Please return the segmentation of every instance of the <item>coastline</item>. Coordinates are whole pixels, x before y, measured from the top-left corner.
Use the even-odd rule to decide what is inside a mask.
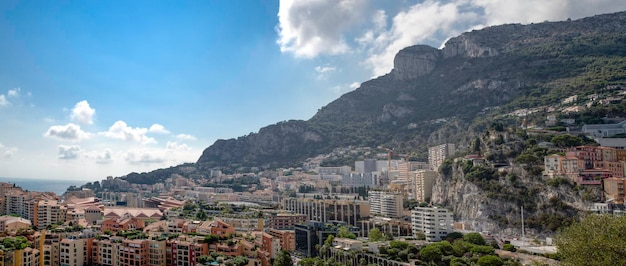
[[[67,188],[73,185],[78,186],[82,185],[86,183],[86,181],[76,180],[47,179],[36,179],[20,178],[0,177],[0,182],[4,182],[13,184],[16,186],[20,187],[24,190],[30,191],[49,192],[54,192],[60,196],[67,190]]]

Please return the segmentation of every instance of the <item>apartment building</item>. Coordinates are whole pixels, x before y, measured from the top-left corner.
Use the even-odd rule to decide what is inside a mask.
[[[290,230],[280,230],[269,228],[266,233],[277,239],[279,239],[281,249],[284,249],[289,251],[292,252],[295,250],[295,232]]]
[[[0,216],[0,232],[15,232],[21,229],[27,229],[31,228],[31,224],[32,224],[30,220],[19,217],[4,215],[5,216]]]
[[[282,206],[284,210],[290,211],[298,214],[302,214],[306,215],[308,220],[323,222],[338,221],[346,222],[348,225],[357,226],[360,220],[368,218],[370,215],[370,207],[368,201],[360,200],[345,200],[323,199],[299,198],[286,198],[282,200]]]
[[[447,158],[454,155],[456,153],[455,144],[447,143],[428,148],[429,150],[429,163],[431,170],[437,171],[439,167],[444,161]]]
[[[133,240],[125,239],[121,244],[118,250],[119,254],[118,258],[117,265],[122,266],[147,265],[149,265],[149,240]]]
[[[386,191],[373,191],[369,190],[368,193],[368,198],[370,205],[370,214],[373,216],[378,216],[392,218],[397,218],[402,216],[403,210],[403,195]]]
[[[421,232],[425,234],[427,241],[440,241],[445,239],[448,234],[453,232],[453,214],[446,209],[434,207],[415,207],[417,208],[411,211],[411,216],[412,230],[414,235]]]
[[[8,250],[0,249],[0,265],[4,266],[5,265],[10,266],[8,265],[31,266],[40,266],[40,254],[39,250],[28,247],[28,248],[17,250]]]
[[[615,204],[624,204],[626,191],[626,178],[607,178],[603,180],[604,186],[604,190],[606,201]]]
[[[117,265],[119,258],[119,248],[124,238],[120,237],[114,237],[110,238],[106,236],[99,239],[93,240],[92,251],[93,261],[94,265],[106,266],[110,266]]]
[[[208,244],[203,243],[194,242],[179,240],[172,241],[166,242],[166,265],[195,265],[197,257],[208,254]]]
[[[65,238],[60,241],[60,262],[59,260],[61,266],[82,266],[86,264],[90,260],[91,256],[88,256],[92,253],[87,247],[87,239],[73,239]]]
[[[293,230],[296,224],[304,223],[307,219],[307,216],[303,214],[279,213],[273,216],[268,219],[268,228],[276,229],[281,230]]]
[[[432,194],[432,189],[434,185],[435,181],[438,176],[438,172],[431,170],[417,170],[414,175],[412,180],[413,190],[413,198],[421,202],[425,202],[426,200],[431,198]]]
[[[600,185],[603,179],[611,177],[622,178],[626,176],[626,151],[616,149],[611,147],[593,146],[578,146],[568,150],[564,156],[558,155],[552,155],[544,157],[544,175],[549,177],[562,176],[567,178],[574,183],[584,185]]]
[[[37,206],[36,226],[39,228],[45,228],[50,225],[55,224],[60,221],[64,221],[66,219],[60,219],[61,213],[61,206],[57,200],[50,200],[46,199],[38,201]]]
[[[280,250],[281,250],[280,239],[276,238],[271,235],[267,233],[263,232],[261,238],[261,249],[269,254],[269,257],[273,259],[276,258]]]

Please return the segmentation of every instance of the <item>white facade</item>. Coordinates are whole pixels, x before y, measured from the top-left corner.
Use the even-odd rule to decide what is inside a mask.
[[[445,239],[448,234],[453,232],[453,214],[446,209],[433,207],[417,207],[416,209],[411,211],[411,215],[412,231],[415,236],[420,232],[424,233],[427,241],[440,241]]]
[[[368,191],[368,197],[370,204],[370,212],[372,215],[393,218],[401,217],[403,209],[403,195],[384,191]]]

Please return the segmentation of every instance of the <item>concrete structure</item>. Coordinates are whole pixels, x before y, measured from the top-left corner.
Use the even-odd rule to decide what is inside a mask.
[[[447,235],[448,234],[453,232],[453,214],[446,209],[433,207],[416,207],[416,209],[411,211],[411,217],[412,229],[414,236],[418,233],[424,233],[427,241],[439,241],[444,240]]]
[[[373,216],[378,216],[392,218],[397,218],[402,216],[403,208],[403,195],[401,194],[384,191],[374,191],[370,190],[368,193],[368,198],[370,205],[370,214]]]
[[[380,186],[380,176],[378,172],[370,172],[368,173],[354,173],[346,174],[342,175],[341,183],[342,181],[342,186],[347,187],[367,187],[374,188]]]
[[[344,226],[348,226],[349,230],[359,236],[359,229],[355,227],[349,226],[345,223],[340,222],[326,223],[311,221],[306,222],[308,223],[296,225],[295,231],[296,247],[296,252],[305,257],[314,257],[319,256],[319,251],[314,247],[317,245],[322,246],[329,235],[337,235],[339,227]]]
[[[616,124],[594,124],[584,125],[582,128],[583,133],[595,137],[610,137],[614,135],[622,133],[626,133],[626,120]]]
[[[348,224],[352,226],[358,226],[358,220],[365,219],[370,216],[370,207],[368,201],[358,200],[344,200],[322,199],[298,198],[285,198],[282,202],[283,209],[294,213],[307,215],[308,220],[323,222],[338,221],[346,222]]]
[[[439,166],[443,163],[445,159],[455,154],[456,152],[455,146],[454,144],[446,143],[448,144],[443,144],[432,147],[429,148],[429,163],[431,170],[438,170]]]

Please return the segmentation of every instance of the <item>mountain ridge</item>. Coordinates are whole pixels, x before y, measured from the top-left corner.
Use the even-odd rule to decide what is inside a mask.
[[[394,68],[390,73],[362,83],[356,90],[347,93],[322,108],[310,120],[292,120],[263,127],[256,133],[234,139],[219,140],[204,150],[196,164],[208,167],[239,166],[281,167],[292,165],[309,157],[329,152],[335,148],[353,145],[375,147],[381,145],[408,150],[424,150],[424,146],[433,145],[447,140],[430,136],[442,128],[424,124],[437,119],[460,120],[464,123],[459,128],[467,127],[472,120],[486,108],[499,107],[536,91],[542,95],[558,88],[564,93],[574,94],[583,89],[587,89],[588,85],[574,86],[571,80],[591,71],[587,68],[602,58],[617,56],[622,59],[626,54],[626,26],[626,11],[569,21],[549,22],[525,25],[511,24],[489,27],[464,33],[447,41],[443,49],[420,45],[403,48],[394,58]],[[625,74],[620,73],[618,77],[603,80],[606,84],[622,84]],[[430,127],[431,131],[419,129],[415,132],[416,127]],[[549,84],[565,83],[556,87]]]

